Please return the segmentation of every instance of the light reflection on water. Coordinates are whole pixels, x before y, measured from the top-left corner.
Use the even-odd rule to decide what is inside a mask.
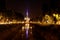
[[[41,26],[41,25],[36,25],[34,24],[34,25],[30,25],[30,27],[32,26],[32,29],[30,29],[28,30],[28,29],[25,29],[24,31],[22,31],[23,32],[23,35],[24,37],[22,38],[24,40],[24,38],[27,39],[29,38],[29,40],[32,39],[32,37],[36,37],[34,39],[36,38],[36,39],[42,39],[44,38],[47,39],[47,38],[50,38],[48,40],[51,39],[51,40],[57,40],[58,37],[60,35],[59,31],[60,32],[60,25],[59,28],[57,27],[57,28],[55,28],[55,25],[51,25],[51,26]],[[8,27],[9,27],[10,30],[8,30],[7,32],[5,31],[5,32],[2,32],[2,35],[0,31],[0,37],[5,35],[5,36],[8,36],[8,33],[10,35],[9,38],[7,37],[6,40],[7,40],[7,38],[9,39],[10,38],[10,39],[12,39],[12,36],[16,37],[16,38],[13,39],[16,39],[17,38],[18,39],[18,37],[19,37],[19,39],[21,39],[21,37],[18,36],[21,36],[21,32],[19,30],[21,30],[21,28],[22,26],[19,24],[19,25],[11,25],[11,26],[9,25]],[[31,36],[30,32],[31,32],[31,30],[32,30],[32,34],[33,36]],[[5,28],[6,28],[6,25],[5,25]],[[17,37],[15,35],[17,35]],[[11,27],[11,26],[13,26]],[[10,28],[12,28],[10,29]],[[11,29],[13,29],[11,30]],[[14,32],[12,33],[12,32]],[[18,32],[16,33],[16,32]],[[5,34],[3,35],[3,34]],[[11,34],[13,34],[11,35]],[[10,37],[11,36],[11,38]],[[23,28],[24,29],[24,28]],[[19,33],[19,34],[18,34]],[[31,36],[31,37],[30,37]],[[42,36],[43,36],[43,37]],[[41,38],[42,37],[42,38]],[[52,39],[53,38],[53,39]]]
[[[32,31],[33,38],[36,37],[37,40],[37,37],[42,37],[42,38],[38,38],[38,39],[43,39],[43,38],[46,39],[48,38],[52,40],[57,40],[58,39],[58,37],[57,38],[58,34],[57,33],[53,33],[57,31],[58,32],[58,30],[55,28],[55,25],[50,25],[50,26],[40,26],[40,25],[35,25],[36,24],[32,25],[33,26],[33,29],[31,29]],[[31,38],[31,37],[28,36],[31,35],[30,33],[30,29],[29,29],[29,33],[28,33],[28,30],[26,30],[26,38],[28,38],[28,37]],[[53,39],[51,38],[53,36]],[[44,36],[45,33],[45,36]],[[45,37],[46,36],[46,38]],[[36,28],[36,29],[35,29]],[[54,30],[55,30],[55,31]],[[34,32],[33,32],[34,31]],[[28,33],[28,34],[27,33]],[[53,34],[53,35],[52,34]],[[39,36],[40,35],[40,36]],[[57,35],[57,36],[56,35]],[[42,36],[43,36],[43,37]],[[49,37],[50,36],[50,37]]]
[[[28,38],[28,29],[26,29],[26,38]]]

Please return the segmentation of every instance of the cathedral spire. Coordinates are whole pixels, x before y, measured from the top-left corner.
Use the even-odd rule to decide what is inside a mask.
[[[27,8],[26,16],[28,17],[28,10]]]

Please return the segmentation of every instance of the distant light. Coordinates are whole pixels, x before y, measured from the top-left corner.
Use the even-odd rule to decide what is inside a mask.
[[[54,17],[57,15],[53,14]]]
[[[32,27],[29,28],[32,29]]]
[[[28,29],[26,29],[26,38],[28,38]]]
[[[25,24],[25,29],[29,29],[29,24]]]
[[[60,21],[57,21],[56,24],[60,25]]]
[[[23,23],[24,23],[24,21],[20,22]]]
[[[26,15],[28,18],[28,11],[27,9]]]
[[[22,28],[22,31],[24,31],[25,27],[24,29],[24,25]]]

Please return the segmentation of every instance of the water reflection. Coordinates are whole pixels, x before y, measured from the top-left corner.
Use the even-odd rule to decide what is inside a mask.
[[[19,24],[14,24],[10,25],[0,25],[0,40],[26,40],[26,38],[27,36],[28,38],[27,39],[30,40],[60,40],[59,35],[60,37],[60,26],[58,25],[51,25],[45,26],[34,24],[30,24],[30,27],[28,31],[24,29],[24,27],[23,28],[24,30],[23,32],[22,29],[22,25],[23,27],[25,25]]]

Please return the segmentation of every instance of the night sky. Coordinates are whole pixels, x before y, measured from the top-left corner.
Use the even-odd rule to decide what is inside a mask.
[[[30,17],[35,16],[36,16],[40,15],[41,11],[41,1],[37,2],[39,1],[30,1],[24,0],[26,1],[21,0],[23,1],[19,0],[11,0],[7,1],[7,8],[16,10],[17,11],[23,13],[24,16],[28,7],[29,15]]]
[[[60,1],[54,0],[39,0],[41,1],[33,0],[6,0],[6,5],[7,9],[14,9],[16,11],[22,13],[25,17],[25,14],[28,7],[29,15],[31,17],[37,17],[41,15],[42,13],[51,9],[54,9],[55,10],[56,8],[60,8],[60,4],[59,6],[60,2]]]

